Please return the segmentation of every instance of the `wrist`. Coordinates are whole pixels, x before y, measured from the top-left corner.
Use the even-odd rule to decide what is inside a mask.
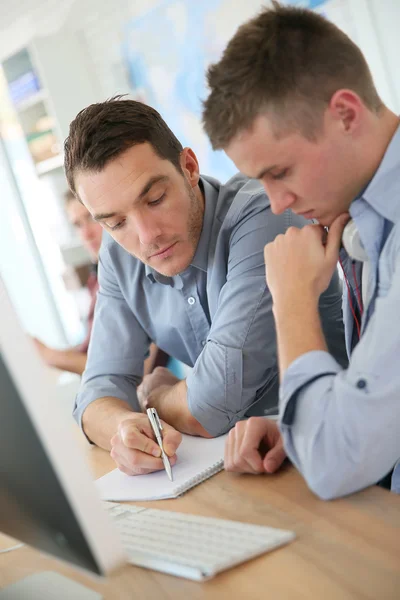
[[[289,315],[295,314],[301,316],[318,312],[319,296],[310,288],[298,288],[295,293],[284,293],[273,296],[273,313],[276,320],[287,319]]]
[[[159,405],[160,405],[165,397],[169,392],[173,386],[171,385],[164,384],[152,390],[147,396],[147,402],[148,406],[158,409]]]
[[[128,409],[121,409],[121,410],[117,412],[114,416],[117,430],[119,426],[119,425],[125,421],[130,419],[135,420],[137,417],[138,413]]]
[[[102,397],[89,404],[84,411],[82,417],[82,428],[89,440],[106,450],[110,450],[111,446],[110,440],[118,431],[119,424],[128,417],[135,414],[130,408],[128,403],[115,397]]]
[[[58,368],[60,356],[61,351],[54,349],[52,349],[48,348],[46,353],[45,351],[45,361],[47,365],[54,368]]]

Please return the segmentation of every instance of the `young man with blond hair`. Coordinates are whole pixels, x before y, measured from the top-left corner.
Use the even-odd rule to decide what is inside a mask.
[[[281,6],[274,1],[272,8],[265,9],[255,18],[241,26],[228,45],[219,63],[208,69],[210,93],[204,108],[204,125],[215,149],[223,149],[243,173],[262,182],[276,215],[287,209],[319,223],[299,230],[290,229],[265,247],[266,278],[272,296],[277,335],[280,375],[280,428],[286,451],[313,490],[325,500],[353,492],[390,475],[400,455],[400,327],[398,317],[400,301],[400,138],[399,117],[384,105],[375,88],[369,68],[360,50],[342,31],[319,15],[304,9]],[[342,368],[329,353],[316,308],[320,296],[335,270],[339,258],[344,272],[344,315],[347,349],[351,355],[349,368]],[[262,473],[264,466],[258,448],[263,436],[269,442],[270,426],[267,420],[258,419],[238,424],[230,435],[226,451],[227,469]],[[400,491],[400,465],[392,476],[392,489]]]

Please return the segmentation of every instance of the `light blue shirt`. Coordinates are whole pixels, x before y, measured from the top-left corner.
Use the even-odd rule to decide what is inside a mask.
[[[375,483],[390,472],[400,456],[400,127],[392,139],[377,172],[361,196],[351,204],[350,213],[357,226],[362,243],[368,255],[370,268],[368,286],[370,301],[363,315],[361,327],[361,338],[351,355],[349,367],[344,370],[329,353],[321,351],[309,352],[295,360],[286,371],[280,390],[280,409],[281,429],[286,450],[291,460],[302,473],[311,489],[322,498],[328,499],[348,494]],[[352,348],[354,322],[349,303],[346,286],[342,296],[347,349]],[[350,259],[342,250],[346,273],[352,289],[352,304],[357,304]],[[400,492],[400,466],[398,465],[392,476],[392,489]],[[360,262],[356,271],[360,273]]]
[[[202,232],[192,263],[184,272],[174,277],[164,277],[128,253],[109,236],[104,234],[98,270],[99,289],[88,359],[74,413],[79,423],[86,407],[96,399],[106,396],[117,397],[130,404],[133,410],[139,410],[135,388],[142,379],[144,359],[152,340],[165,352],[193,368],[186,380],[188,406],[191,413],[210,434],[215,436],[224,433],[243,417],[277,412],[279,390],[275,333],[271,296],[266,285],[263,251],[265,245],[290,226],[303,226],[306,221],[290,212],[277,216],[272,214],[268,200],[260,184],[239,174],[224,185],[211,178],[201,177],[205,200],[205,208]],[[331,350],[339,361],[347,365],[341,309],[341,284],[336,275],[320,302],[321,317]]]

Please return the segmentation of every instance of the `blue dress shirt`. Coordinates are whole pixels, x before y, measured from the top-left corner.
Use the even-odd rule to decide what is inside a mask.
[[[143,364],[150,342],[154,341],[165,352],[193,368],[186,380],[188,406],[191,413],[210,434],[216,436],[226,432],[239,420],[248,416],[277,412],[279,386],[274,325],[271,296],[266,285],[263,251],[265,245],[290,226],[303,226],[306,221],[290,212],[277,216],[272,214],[267,197],[260,184],[239,174],[224,185],[209,177],[200,178],[205,200],[203,228],[192,264],[185,271],[174,277],[165,277],[129,254],[108,235],[104,234],[99,263],[99,289],[88,359],[74,413],[79,423],[86,407],[100,397],[111,396],[127,401],[134,410],[139,410],[135,389],[143,376]],[[322,321],[331,351],[341,363],[347,364],[341,306],[341,286],[339,278],[335,276],[320,303]]]
[[[357,226],[362,243],[369,257],[368,304],[364,309],[361,325],[361,338],[351,354],[349,367],[344,370],[330,354],[320,351],[309,352],[295,360],[286,371],[280,390],[280,407],[281,429],[287,454],[304,476],[312,490],[322,498],[328,499],[348,494],[375,483],[389,473],[400,456],[400,174],[400,127],[395,134],[374,177],[361,195],[351,204],[350,213]],[[351,352],[354,343],[354,321],[351,313],[346,286],[343,288],[343,309],[347,349]],[[342,249],[341,255],[351,290],[353,307],[357,305],[357,301],[350,259]],[[400,465],[398,464],[392,476],[392,489],[400,493]],[[355,265],[360,282],[361,262]]]

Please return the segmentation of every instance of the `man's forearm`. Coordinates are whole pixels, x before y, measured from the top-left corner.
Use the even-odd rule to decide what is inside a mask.
[[[107,450],[111,450],[111,445],[110,441],[117,431],[119,423],[126,417],[132,414],[133,411],[127,403],[115,397],[103,397],[89,404],[83,414],[82,421],[83,428],[85,433],[90,440],[97,445]]]
[[[192,415],[188,407],[187,398],[187,390],[186,381],[183,380],[172,386],[163,385],[157,388],[150,393],[148,398],[149,406],[156,408],[160,418],[168,423],[180,432],[209,438],[212,437]]]
[[[87,358],[87,354],[78,350],[74,349],[64,350],[57,350],[52,350],[51,358],[50,362],[52,367],[58,368],[58,369],[75,373],[82,375],[83,371],[85,370]]]
[[[286,370],[293,361],[305,353],[315,350],[327,351],[327,347],[320,320],[318,308],[318,299],[310,295],[308,296],[300,291],[296,298],[281,299],[274,304],[273,311],[276,323],[279,367],[281,380]]]

